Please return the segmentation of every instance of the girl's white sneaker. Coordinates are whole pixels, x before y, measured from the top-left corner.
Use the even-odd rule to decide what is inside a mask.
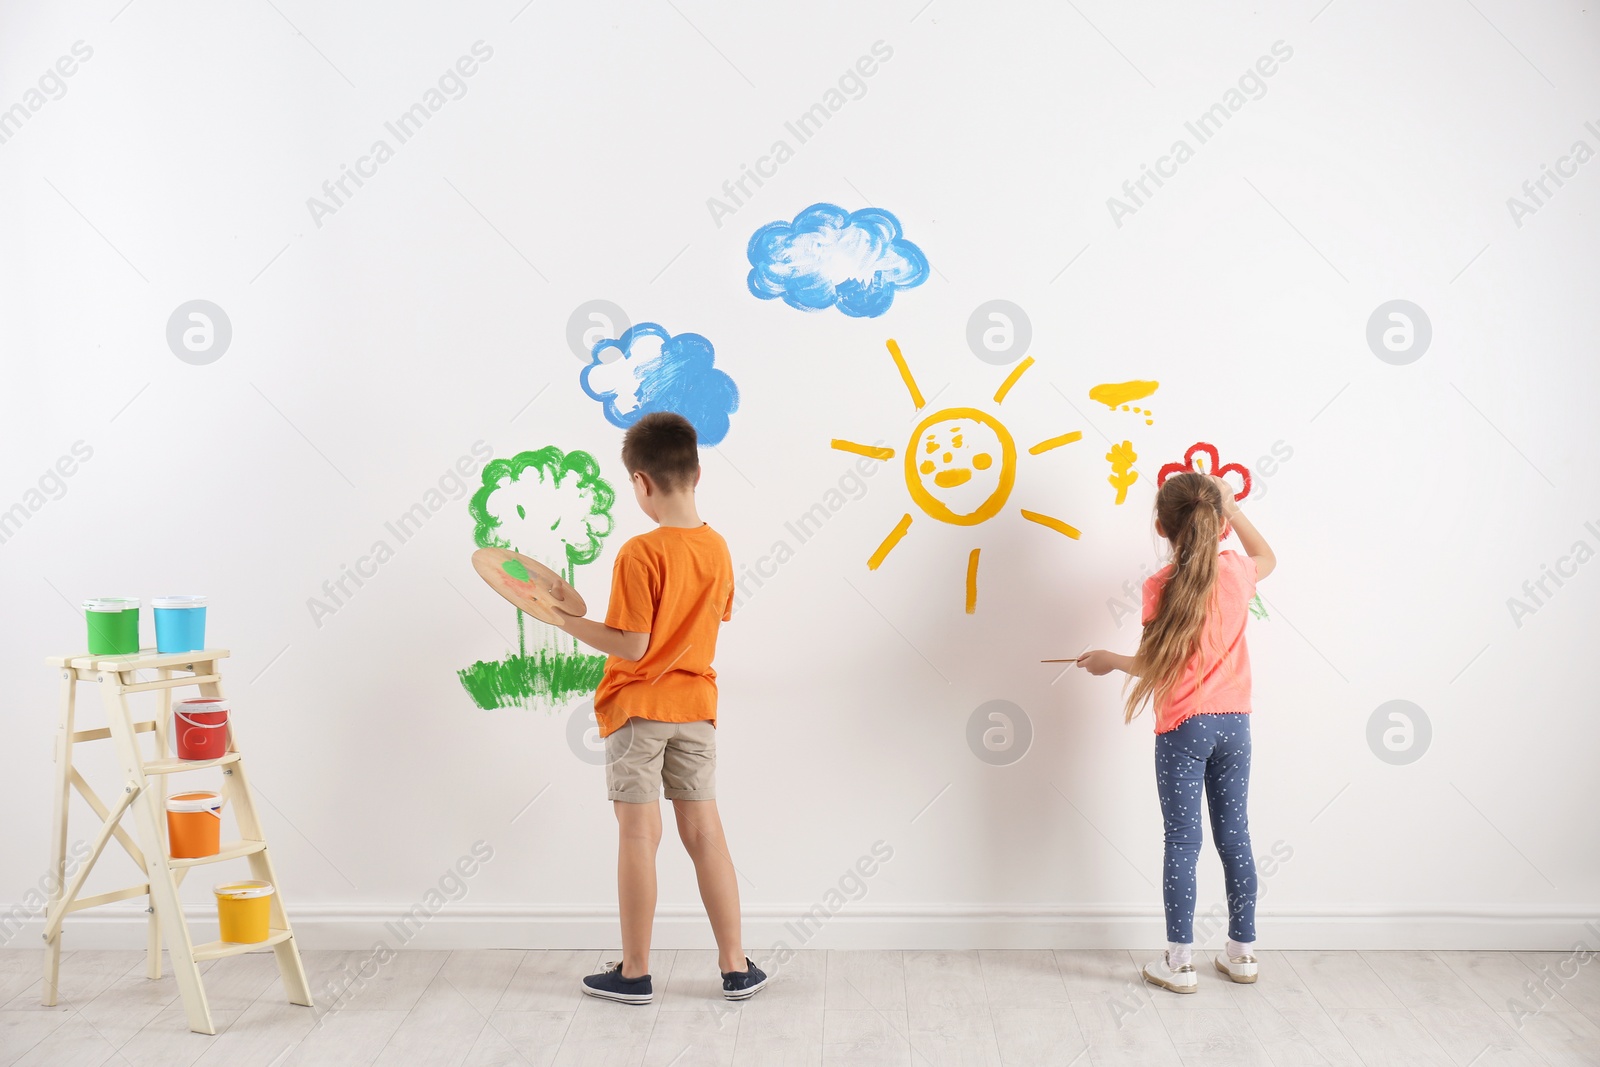
[[[1142,973],[1146,981],[1176,993],[1190,994],[1197,992],[1198,986],[1197,974],[1192,963],[1184,964],[1175,969],[1169,966],[1169,954],[1164,952],[1161,958],[1152,961],[1144,966]]]
[[[1226,975],[1235,983],[1249,984],[1257,982],[1258,970],[1257,960],[1253,955],[1231,956],[1224,950],[1216,955],[1215,964],[1218,971]]]

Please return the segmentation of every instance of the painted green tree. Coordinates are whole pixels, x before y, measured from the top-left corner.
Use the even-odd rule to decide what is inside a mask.
[[[474,539],[477,546],[508,548],[539,560],[573,582],[576,567],[596,561],[613,526],[614,489],[602,478],[595,457],[584,451],[563,452],[554,445],[489,462],[482,472],[482,484],[468,502],[474,524]],[[517,649],[500,660],[481,661],[457,672],[462,685],[481,709],[563,703],[575,695],[593,691],[600,679],[606,657],[582,652],[575,641],[554,627],[533,620],[532,647],[530,651],[530,619],[517,610]]]

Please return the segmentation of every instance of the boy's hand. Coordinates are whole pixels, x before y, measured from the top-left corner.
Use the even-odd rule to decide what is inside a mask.
[[[1077,665],[1087,670],[1092,676],[1103,676],[1116,668],[1113,654],[1105,650],[1097,650],[1087,651],[1077,659]]]
[[[570,598],[568,594],[572,594],[572,599],[577,599],[575,590],[562,578],[557,576],[548,589],[556,609],[557,620],[556,625],[566,629],[565,619],[575,616],[566,611],[561,605]]]

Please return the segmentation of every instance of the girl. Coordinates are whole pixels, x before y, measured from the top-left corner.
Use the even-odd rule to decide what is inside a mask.
[[[1251,751],[1249,723],[1251,679],[1244,629],[1255,584],[1275,568],[1275,555],[1234,500],[1231,490],[1223,479],[1188,471],[1171,477],[1159,489],[1155,504],[1156,532],[1171,545],[1171,563],[1144,583],[1141,641],[1134,657],[1097,649],[1081,655],[1076,662],[1095,676],[1122,669],[1134,681],[1125,703],[1125,720],[1131,721],[1147,699],[1154,703],[1156,776],[1165,829],[1164,894],[1168,949],[1142,970],[1146,981],[1178,993],[1196,993],[1197,979],[1191,956],[1196,888],[1195,871],[1202,840],[1200,797],[1204,786],[1216,847],[1225,870],[1230,920],[1226,950],[1215,957],[1216,968],[1237,983],[1255,983],[1254,920],[1257,880],[1250,843],[1246,810]],[[1217,548],[1230,526],[1238,535],[1246,556]]]

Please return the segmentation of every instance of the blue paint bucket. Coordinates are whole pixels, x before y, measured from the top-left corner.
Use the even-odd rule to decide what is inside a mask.
[[[197,595],[178,595],[152,598],[158,653],[177,653],[202,650],[205,646],[206,597]]]

